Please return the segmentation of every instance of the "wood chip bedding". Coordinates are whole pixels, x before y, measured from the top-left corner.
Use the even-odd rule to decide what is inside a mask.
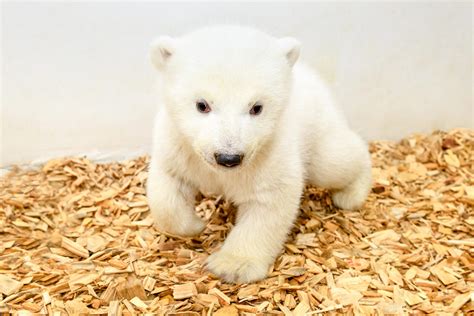
[[[370,148],[372,156],[374,184],[367,202],[360,211],[342,211],[333,206],[328,192],[312,187],[306,188],[301,205],[301,213],[281,255],[272,267],[268,278],[257,283],[236,285],[223,283],[202,268],[206,257],[220,246],[233,225],[236,209],[221,197],[198,197],[196,211],[210,222],[205,231],[196,238],[182,238],[161,233],[153,228],[144,189],[147,176],[147,157],[121,162],[97,164],[83,158],[62,158],[49,161],[38,169],[15,169],[0,179],[0,313],[71,315],[131,315],[136,314],[163,315],[329,315],[333,314],[386,315],[424,314],[445,315],[474,313],[474,130],[459,130],[412,136],[397,142],[372,142]]]

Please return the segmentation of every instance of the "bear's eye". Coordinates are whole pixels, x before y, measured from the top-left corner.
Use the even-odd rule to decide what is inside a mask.
[[[211,109],[207,102],[203,99],[199,99],[201,100],[196,101],[196,107],[199,112],[203,113],[207,113],[211,111]]]
[[[259,103],[255,104],[250,110],[249,113],[252,115],[258,115],[262,112],[263,108],[264,107],[260,104]]]

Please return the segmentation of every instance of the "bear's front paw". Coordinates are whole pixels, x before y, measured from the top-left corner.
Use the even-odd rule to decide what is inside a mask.
[[[351,185],[343,189],[335,192],[334,192],[332,196],[332,200],[336,206],[344,210],[354,210],[359,208],[363,205],[366,198],[368,190],[366,186],[356,185]]]
[[[156,216],[155,225],[159,231],[168,233],[174,235],[186,237],[195,236],[199,234],[203,231],[206,226],[206,222],[205,222],[197,216],[193,216],[185,219],[170,215],[172,216],[160,217]]]
[[[268,261],[263,258],[237,255],[225,250],[221,250],[208,257],[206,264],[207,269],[227,282],[232,283],[248,283],[260,280],[267,276],[269,265]]]

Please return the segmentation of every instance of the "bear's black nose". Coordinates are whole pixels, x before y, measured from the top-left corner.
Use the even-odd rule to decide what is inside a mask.
[[[241,164],[243,158],[243,154],[225,154],[215,153],[214,156],[216,161],[219,165],[231,168]]]

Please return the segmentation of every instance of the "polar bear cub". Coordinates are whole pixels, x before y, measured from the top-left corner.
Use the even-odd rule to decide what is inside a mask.
[[[159,74],[159,101],[154,133],[154,146],[151,158],[147,191],[150,208],[159,230],[187,237],[198,234],[207,226],[195,213],[194,204],[197,192],[222,194],[239,208],[236,223],[220,250],[208,257],[207,269],[229,282],[251,282],[264,278],[270,266],[279,254],[298,213],[300,199],[306,182],[333,190],[332,198],[335,204],[342,209],[356,209],[362,205],[371,187],[371,165],[366,143],[351,130],[334,106],[330,92],[315,73],[299,61],[300,43],[292,38],[275,38],[252,28],[236,26],[214,26],[203,28],[178,38],[160,37],[152,45],[151,58]]]

